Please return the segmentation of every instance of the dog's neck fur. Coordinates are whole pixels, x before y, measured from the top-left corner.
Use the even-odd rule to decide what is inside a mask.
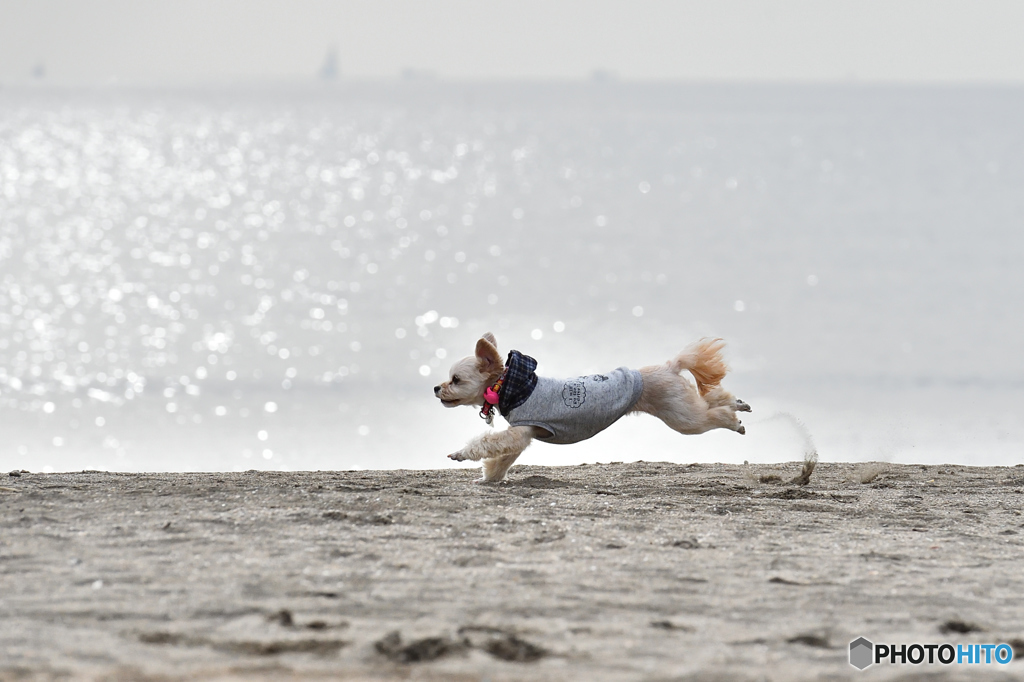
[[[483,389],[478,396],[478,401],[476,404],[483,406],[486,402],[484,395],[488,388],[492,388],[494,385],[501,377],[504,371],[504,367],[499,371],[487,374],[486,375],[486,382]]]

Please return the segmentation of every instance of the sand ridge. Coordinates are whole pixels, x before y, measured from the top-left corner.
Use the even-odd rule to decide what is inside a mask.
[[[865,676],[847,664],[847,645],[856,637],[898,642],[1010,642],[1024,660],[1024,517],[1024,468],[820,463],[806,486],[791,484],[801,463],[768,465],[634,463],[565,467],[516,466],[504,485],[474,485],[477,472],[468,470],[131,474],[92,472],[3,476],[0,489],[0,680],[463,679],[467,680],[858,679]],[[965,670],[894,666],[871,669],[872,680],[926,672],[959,680]],[[1023,659],[988,672],[1011,679],[1024,675]]]

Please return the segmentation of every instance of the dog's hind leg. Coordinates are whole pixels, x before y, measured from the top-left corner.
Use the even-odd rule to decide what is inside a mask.
[[[655,413],[664,423],[677,432],[688,435],[700,434],[718,428],[723,428],[735,431],[742,435],[745,434],[745,428],[739,420],[733,407],[711,407],[701,414],[681,414],[673,409],[669,409]]]
[[[746,431],[737,417],[738,402],[731,394],[718,386],[711,386],[704,397],[700,396],[696,387],[679,375],[671,365],[664,365],[640,368],[644,383],[642,394],[634,409],[651,414],[662,420],[667,426],[680,433],[690,435],[700,434],[716,428],[726,428],[742,434]]]
[[[729,392],[720,386],[716,386],[703,395],[709,407],[729,407],[735,411],[744,412],[748,412],[752,411],[750,406],[743,401],[736,398]]]
[[[718,407],[709,409],[707,413],[707,422],[710,424],[709,429],[714,428],[723,428],[732,430],[744,436],[746,431],[740,420],[737,416],[735,407],[731,406],[726,407]]]

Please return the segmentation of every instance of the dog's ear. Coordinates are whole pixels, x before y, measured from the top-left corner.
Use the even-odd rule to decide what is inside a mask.
[[[492,332],[487,332],[482,335],[482,338],[486,340],[497,349],[498,345],[495,337]]]
[[[479,366],[486,372],[493,372],[499,370],[503,365],[500,356],[496,347],[486,336],[490,336],[492,340],[494,336],[488,334],[483,338],[479,339],[476,345],[475,353]]]

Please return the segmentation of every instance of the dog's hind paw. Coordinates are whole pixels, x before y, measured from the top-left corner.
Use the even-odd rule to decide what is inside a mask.
[[[751,412],[752,410],[750,405],[741,400],[737,399],[735,403],[735,410],[743,412]]]
[[[456,453],[450,454],[449,453],[448,458],[457,461],[464,461],[469,458],[461,452]]]
[[[746,431],[745,427],[744,427],[741,423],[735,431],[741,435],[745,435]]]

